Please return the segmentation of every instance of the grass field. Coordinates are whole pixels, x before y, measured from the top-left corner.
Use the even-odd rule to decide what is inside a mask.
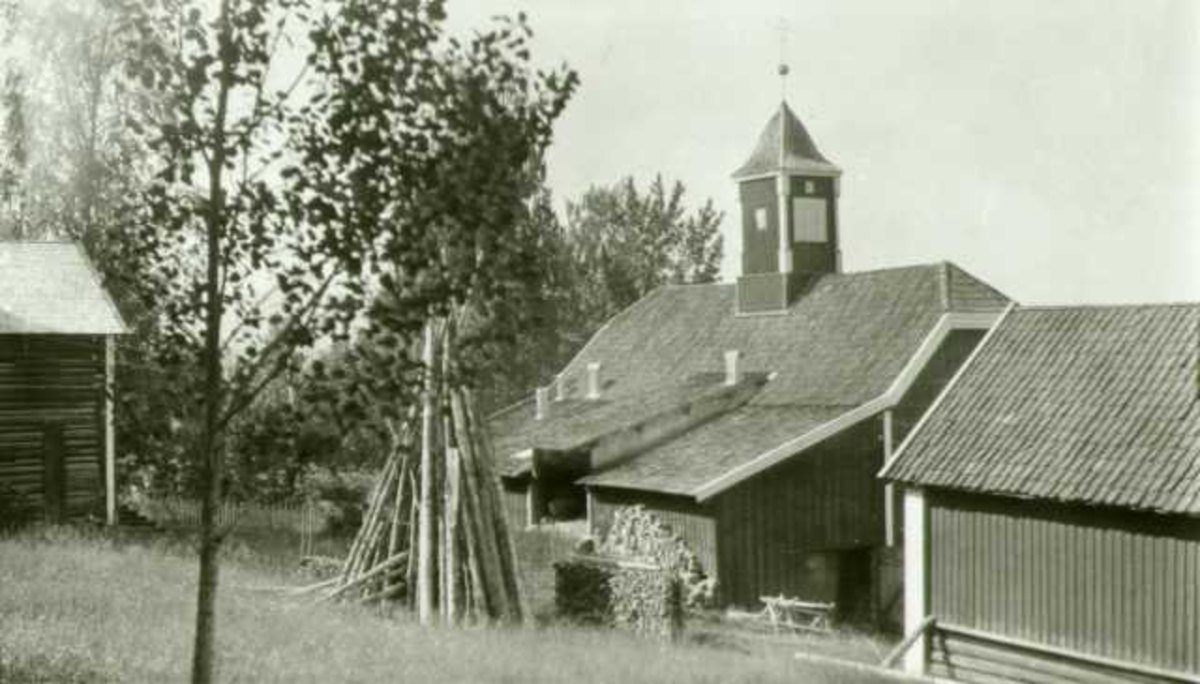
[[[787,650],[733,648],[693,643],[670,645],[641,640],[623,633],[556,626],[537,629],[431,629],[417,627],[402,613],[386,617],[376,609],[306,604],[271,589],[302,580],[234,551],[222,568],[219,614],[219,679],[223,682],[584,682],[865,682],[888,681],[868,674],[795,662]],[[172,539],[117,540],[60,527],[0,539],[0,682],[168,682],[185,680],[188,670],[192,630],[195,564],[186,543]]]

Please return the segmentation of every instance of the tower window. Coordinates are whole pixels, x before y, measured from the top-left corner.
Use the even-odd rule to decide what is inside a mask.
[[[793,199],[794,241],[824,243],[828,241],[827,206],[824,198],[798,197]]]
[[[768,217],[766,208],[761,207],[754,210],[754,224],[757,230],[764,231],[768,229]]]

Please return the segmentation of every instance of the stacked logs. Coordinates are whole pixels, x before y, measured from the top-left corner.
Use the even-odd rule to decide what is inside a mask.
[[[411,408],[403,424],[393,431],[393,448],[373,491],[364,519],[338,576],[308,589],[322,592],[322,599],[354,599],[366,602],[406,600],[417,613],[421,623],[500,620],[519,623],[526,613],[521,598],[515,552],[504,517],[486,429],[478,414],[472,392],[455,379],[453,360],[454,324],[441,319],[425,326],[422,348],[423,383],[420,406]]]

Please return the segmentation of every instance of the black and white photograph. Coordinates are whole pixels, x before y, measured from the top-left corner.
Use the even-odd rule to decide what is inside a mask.
[[[0,684],[316,683],[911,684],[1200,683],[1200,1],[1161,0],[0,0]]]

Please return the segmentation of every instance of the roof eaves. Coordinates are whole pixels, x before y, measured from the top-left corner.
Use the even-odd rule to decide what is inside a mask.
[[[111,313],[119,328],[119,332],[110,334],[129,334],[129,328],[107,289],[103,283],[103,279],[80,243],[76,241],[71,242],[95,283],[100,295]]]

